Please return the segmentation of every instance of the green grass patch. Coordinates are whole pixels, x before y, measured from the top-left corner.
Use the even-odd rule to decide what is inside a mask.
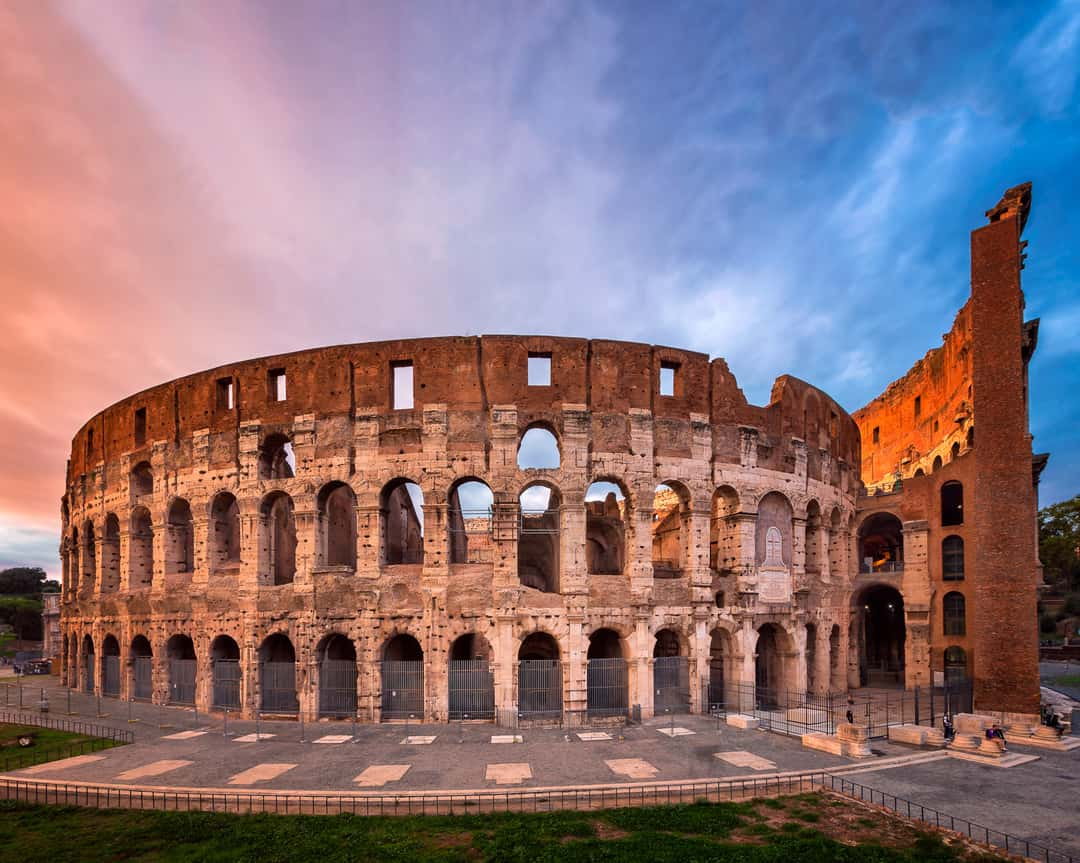
[[[199,861],[206,863],[313,861],[331,863],[343,861],[400,861],[404,863],[486,861],[544,863],[559,861],[678,863],[701,860],[776,863],[932,863],[977,859],[946,845],[939,837],[911,830],[864,845],[843,844],[830,835],[827,819],[815,830],[774,806],[767,807],[784,823],[777,828],[747,819],[755,804],[722,803],[603,811],[488,815],[387,817],[235,815],[46,807],[0,801],[0,860],[48,860],[52,863],[103,863],[107,861]],[[810,800],[790,800],[792,811],[808,811]]]
[[[1061,685],[1073,687],[1080,686],[1080,673],[1076,674],[1070,674],[1052,678],[1047,678],[1047,682],[1054,683]]]
[[[120,745],[115,741],[50,728],[0,723],[0,770],[7,771]],[[25,747],[19,745],[19,737],[32,737],[32,745]]]

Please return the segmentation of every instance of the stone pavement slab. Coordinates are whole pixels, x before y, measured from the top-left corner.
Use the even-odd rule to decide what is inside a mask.
[[[166,735],[161,739],[168,740],[186,740],[198,737],[208,733],[206,730],[188,730]]]
[[[585,742],[608,741],[613,740],[610,734],[606,732],[580,732],[576,734],[580,740]]]
[[[229,785],[248,785],[273,779],[298,766],[291,763],[263,763],[250,768],[231,777],[229,781]]]
[[[193,761],[175,760],[160,760],[138,767],[127,770],[117,775],[116,779],[127,781],[158,776],[191,765]]]
[[[435,742],[437,735],[425,736],[421,735],[409,736],[400,741],[402,745],[429,745]]]
[[[688,736],[697,733],[685,727],[666,727],[657,729],[660,733],[669,737]]]
[[[648,762],[638,758],[608,759],[606,764],[612,772],[633,779],[651,779],[658,773],[657,768]]]
[[[105,755],[80,755],[45,763],[22,769],[18,772],[26,775],[67,770],[105,760]]]
[[[520,784],[533,777],[529,763],[498,763],[487,765],[485,776],[486,781],[494,781],[499,785]]]
[[[523,739],[521,735],[493,735],[490,739],[491,744],[519,744],[523,742]]]
[[[238,736],[231,738],[233,742],[244,743],[254,743],[269,740],[275,737],[276,735],[272,733],[260,732],[262,733],[252,733]]]
[[[747,751],[714,752],[714,757],[737,767],[758,770],[775,770],[777,766],[774,762]]]
[[[381,787],[390,782],[401,780],[410,769],[410,764],[397,764],[395,765],[372,765],[366,768],[353,780],[358,787]]]
[[[333,734],[320,737],[313,741],[316,744],[328,744],[330,745],[348,743],[353,737],[349,734]]]

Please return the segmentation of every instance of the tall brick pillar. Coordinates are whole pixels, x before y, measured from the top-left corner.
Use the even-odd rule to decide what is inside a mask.
[[[1037,714],[1040,706],[1037,636],[1036,586],[1037,554],[1031,529],[1036,507],[1032,476],[1032,456],[1026,397],[1026,366],[1023,348],[1023,295],[1020,278],[1023,260],[1021,236],[1030,204],[1030,183],[1008,190],[1000,203],[988,212],[991,222],[971,234],[971,278],[973,317],[973,388],[976,472],[974,494],[965,488],[965,520],[975,522],[974,607],[968,626],[974,633],[974,696],[975,710]]]

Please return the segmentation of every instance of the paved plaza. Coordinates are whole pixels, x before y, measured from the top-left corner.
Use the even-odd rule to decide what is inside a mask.
[[[136,743],[13,772],[15,776],[150,787],[406,793],[433,790],[504,790],[764,776],[793,771],[822,770],[845,773],[850,780],[1080,856],[1080,819],[1076,815],[1080,750],[1069,753],[1024,749],[1040,759],[1006,770],[882,741],[873,741],[873,758],[857,760],[803,748],[800,739],[763,731],[738,729],[704,716],[680,716],[627,727],[574,729],[546,728],[502,729],[488,723],[426,725],[274,722],[229,721],[227,731],[220,714],[196,716],[190,709],[100,700],[102,717],[95,698],[71,692],[71,718],[133,731]],[[46,692],[52,717],[66,718],[68,691],[50,684]],[[41,691],[25,687],[23,706],[36,705]]]

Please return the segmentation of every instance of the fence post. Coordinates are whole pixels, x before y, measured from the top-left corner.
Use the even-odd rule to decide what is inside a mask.
[[[21,676],[17,675],[18,704],[18,708],[21,710],[23,706],[22,699]]]
[[[920,724],[920,707],[919,688],[917,685],[914,691],[914,702],[915,722],[916,726]]]
[[[224,707],[224,712],[223,737],[228,737],[228,707]]]
[[[300,741],[302,744],[307,742],[305,738],[305,730],[303,713],[302,709],[298,711],[300,730]]]

